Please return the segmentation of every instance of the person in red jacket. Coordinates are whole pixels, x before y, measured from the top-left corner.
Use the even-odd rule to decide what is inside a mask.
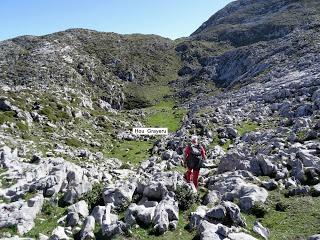
[[[187,181],[187,182],[191,182],[191,178],[197,190],[198,186],[198,181],[199,173],[201,166],[203,162],[206,158],[206,153],[204,148],[199,144],[197,136],[192,136],[191,140],[191,144],[188,145],[184,150],[184,164],[188,169],[185,176]]]

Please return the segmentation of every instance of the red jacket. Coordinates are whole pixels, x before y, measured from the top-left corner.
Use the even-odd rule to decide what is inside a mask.
[[[184,152],[185,157],[186,161],[190,156],[190,154],[191,148],[189,144],[185,149]],[[206,157],[206,153],[205,150],[201,145],[201,154],[203,159],[207,158]]]

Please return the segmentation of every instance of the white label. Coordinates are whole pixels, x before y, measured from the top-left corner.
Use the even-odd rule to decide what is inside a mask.
[[[168,135],[168,128],[133,128],[132,133],[136,135]]]

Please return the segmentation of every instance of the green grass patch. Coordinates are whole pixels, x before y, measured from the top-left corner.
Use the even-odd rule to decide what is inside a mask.
[[[51,122],[66,121],[70,119],[70,116],[66,113],[68,112],[64,111],[63,107],[54,103],[49,103],[51,104],[47,106],[40,110],[40,114],[43,115],[45,115]]]
[[[125,109],[143,108],[152,106],[156,104],[156,102],[171,94],[171,90],[167,85],[163,86],[154,84],[149,84],[142,86],[134,84],[130,84],[127,88],[131,90],[126,90],[127,97],[127,101],[125,103]]]
[[[29,128],[25,123],[21,122],[17,122],[17,124],[16,125],[19,130],[25,132],[29,131]]]
[[[263,226],[269,228],[270,232],[270,240],[284,240],[307,239],[309,236],[320,233],[320,197],[303,196],[286,198],[280,191],[276,190],[270,192],[266,205],[268,212],[260,219]],[[245,214],[244,215],[247,221],[248,226],[246,227],[252,232],[253,223],[256,219],[256,216]],[[285,211],[276,210],[276,204],[286,206]]]
[[[81,141],[73,137],[69,138],[68,137],[65,141],[66,145],[73,147],[77,147],[77,148],[82,146],[82,145]]]
[[[44,107],[44,108],[40,110],[40,114],[43,115],[45,115],[50,121],[55,122],[57,121],[57,117],[55,116],[54,109],[52,107],[48,106]]]
[[[217,135],[214,139],[213,137],[213,141],[210,143],[209,148],[213,148],[218,145],[222,147],[225,150],[223,151],[227,151],[229,147],[233,142],[232,140],[228,139],[225,143],[221,143],[219,138],[218,137]]]
[[[302,142],[306,140],[308,135],[308,130],[306,129],[301,129],[303,130],[299,130],[296,134],[297,138],[299,142]]]
[[[236,129],[237,130],[239,135],[242,136],[247,133],[258,130],[260,126],[257,123],[253,122],[243,122],[237,126]]]
[[[168,128],[169,132],[173,132],[179,129],[180,128],[183,117],[186,114],[186,110],[182,109],[174,109],[174,105],[175,105],[173,101],[161,101],[160,103],[152,107],[146,109],[146,113],[147,115],[145,119],[144,118],[144,123],[149,127],[159,127]]]
[[[104,152],[106,156],[111,157],[117,158],[125,162],[129,162],[133,164],[138,164],[142,161],[148,159],[150,156],[149,150],[153,145],[152,141],[120,141],[118,142],[113,142],[114,146],[108,151],[105,150]]]
[[[7,122],[13,122],[15,118],[16,114],[14,111],[7,111],[5,112],[0,112],[0,125],[1,125]]]

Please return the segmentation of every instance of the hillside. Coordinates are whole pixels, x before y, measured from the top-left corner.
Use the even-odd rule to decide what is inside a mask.
[[[308,28],[319,25],[319,17],[320,3],[312,0],[283,0],[279,1],[275,0],[266,1],[260,0],[242,0],[238,1],[234,1],[211,17],[190,36],[198,40],[217,41],[223,41],[228,42],[232,45],[238,47],[247,45],[262,41],[267,41],[283,37],[294,31],[297,28]]]
[[[143,87],[151,88],[154,84],[167,90],[167,83],[175,78],[175,74],[179,65],[179,60],[175,53],[173,41],[158,36],[130,35],[121,35],[113,33],[100,33],[95,31],[80,29],[73,29],[41,37],[25,36],[1,42],[0,67],[2,71],[0,76],[1,82],[9,86],[44,87],[56,85],[87,89],[97,89],[104,92],[108,101],[115,109],[122,109],[124,104],[128,107],[136,102],[141,105],[148,105],[156,98],[152,96],[143,96],[139,90]],[[122,95],[125,91],[127,98]]]
[[[106,33],[83,29],[72,29],[44,36],[24,36],[0,42],[0,238],[11,239],[175,239],[272,239],[319,239],[320,175],[320,3],[316,0],[239,0],[231,3],[211,17],[190,36],[175,41],[154,35]],[[207,159],[201,168],[198,189],[184,179],[185,169],[181,162],[184,148],[189,144],[192,135],[197,135],[207,153]],[[132,127],[169,127],[169,136],[136,136],[131,133]]]

